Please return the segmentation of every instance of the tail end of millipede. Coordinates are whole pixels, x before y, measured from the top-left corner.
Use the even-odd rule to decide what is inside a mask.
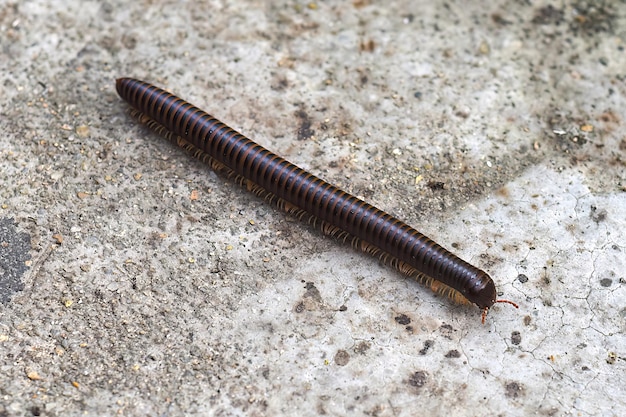
[[[116,89],[118,93],[119,94],[123,85],[126,81],[129,78],[123,77],[119,77],[121,78],[117,78],[115,84],[116,82]]]
[[[495,300],[494,304],[495,303],[506,303],[511,305],[515,307],[515,308],[519,308],[518,304],[512,301],[503,299],[499,299],[501,300]],[[481,321],[483,325],[485,322],[489,307],[484,307],[482,310]]]

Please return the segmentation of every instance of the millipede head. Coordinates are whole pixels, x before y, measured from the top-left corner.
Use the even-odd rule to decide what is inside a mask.
[[[519,308],[519,306],[514,302],[509,300],[499,299],[500,300],[495,300],[494,303],[506,303],[511,305],[515,307],[515,308]],[[483,308],[482,309],[481,320],[482,324],[484,324],[489,308],[490,307],[485,307]]]

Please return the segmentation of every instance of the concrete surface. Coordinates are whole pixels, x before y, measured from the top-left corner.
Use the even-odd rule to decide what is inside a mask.
[[[0,1],[0,234],[1,288],[0,321],[0,416],[106,415],[391,416],[437,415],[458,416],[626,416],[626,126],[626,1],[328,1],[318,2],[198,1]],[[494,276],[502,297],[520,303],[519,311],[504,304],[494,308],[482,326],[477,308],[454,305],[365,256],[321,236],[216,175],[131,120],[114,89],[115,77],[132,76],[166,87],[288,159],[401,218]]]

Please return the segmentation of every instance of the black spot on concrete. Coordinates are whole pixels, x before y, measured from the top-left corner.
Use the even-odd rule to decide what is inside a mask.
[[[395,321],[400,324],[402,325],[406,325],[410,324],[411,320],[407,315],[403,314],[399,314],[399,315],[395,317]]]
[[[454,331],[453,327],[451,325],[444,323],[439,329],[443,336],[444,337],[447,339],[452,340],[452,335]]]
[[[444,190],[446,189],[446,185],[444,182],[438,181],[429,181],[427,184],[428,188],[429,188],[433,191],[439,191]]]
[[[523,385],[517,382],[511,382],[505,385],[505,396],[509,398],[517,398],[523,395],[523,391],[524,391]]]
[[[303,296],[305,298],[311,298],[317,302],[321,302],[322,298],[320,293],[313,282],[306,282],[305,287],[306,291]]]
[[[296,117],[300,118],[300,123],[297,132],[297,140],[305,140],[315,135],[315,130],[312,129],[312,122],[310,118],[306,112],[302,109],[296,111]]]
[[[552,5],[548,5],[548,6],[540,8],[536,11],[532,20],[532,24],[543,25],[553,25],[557,26],[565,22],[563,10],[556,8]]]
[[[424,386],[426,384],[428,375],[425,371],[417,371],[410,376],[408,382],[411,386],[419,388]]]
[[[30,259],[30,236],[26,233],[17,232],[16,225],[12,218],[0,218],[0,303],[7,304],[13,295],[24,288],[22,277],[28,268],[25,263]]]
[[[598,224],[605,221],[607,217],[607,211],[604,209],[599,209],[595,206],[593,204],[590,208],[590,216],[592,220]]]
[[[522,339],[521,337],[521,333],[518,331],[513,331],[511,335],[511,343],[514,345],[518,345],[520,344]]]
[[[448,358],[459,358],[461,357],[461,353],[457,350],[450,350],[450,351],[446,353],[445,357]]]
[[[424,346],[419,352],[420,355],[426,355],[426,354],[434,344],[434,341],[432,340],[427,340],[424,342]]]

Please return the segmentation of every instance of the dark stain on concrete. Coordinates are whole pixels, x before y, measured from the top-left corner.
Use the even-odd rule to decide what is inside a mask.
[[[27,271],[28,267],[26,263],[30,258],[29,250],[30,248],[30,236],[26,233],[18,232],[15,223],[12,218],[0,217],[0,303],[7,304],[15,293],[23,290],[24,286],[22,279],[23,274]]]

